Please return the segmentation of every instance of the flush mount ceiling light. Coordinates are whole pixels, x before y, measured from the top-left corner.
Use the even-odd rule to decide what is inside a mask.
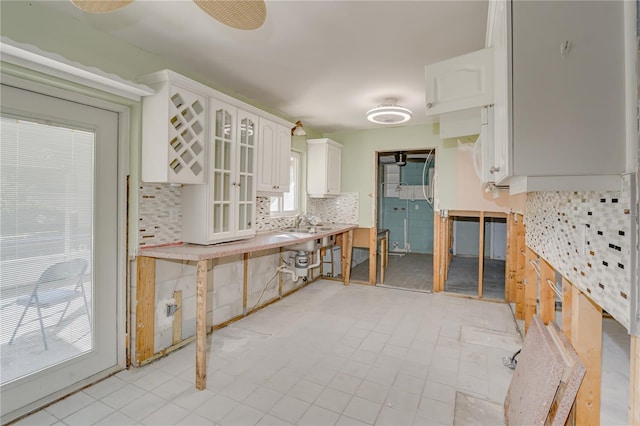
[[[194,0],[197,6],[218,21],[233,28],[244,30],[253,30],[259,28],[265,22],[266,16],[266,5],[264,0]]]
[[[306,136],[306,132],[301,121],[299,119],[291,129],[291,135],[294,136]]]
[[[366,116],[369,121],[379,124],[401,124],[406,122],[411,119],[412,113],[409,109],[396,105],[396,98],[387,98],[382,105],[372,109],[367,112]]]
[[[115,11],[124,7],[130,4],[134,0],[70,0],[74,5],[80,9],[85,12],[92,13],[105,13]]]

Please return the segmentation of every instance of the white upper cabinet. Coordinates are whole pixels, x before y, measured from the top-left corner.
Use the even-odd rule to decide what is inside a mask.
[[[209,101],[212,126],[207,185],[187,186],[183,187],[183,220],[182,237],[185,242],[207,244],[251,237],[255,234],[255,197],[256,143],[258,132],[258,116],[244,111],[213,98]]]
[[[139,80],[155,89],[156,93],[143,99],[142,122],[142,162],[141,179],[145,182],[158,182],[192,184],[201,184],[205,182],[206,134],[207,95],[203,87],[170,71],[162,71],[143,78]]]
[[[322,138],[320,139],[311,139],[307,140],[307,192],[309,197],[319,198],[326,197],[331,197],[339,195],[341,191],[341,163],[342,145],[328,138]]]
[[[261,118],[259,126],[258,167],[257,173],[258,183],[257,189],[258,193],[268,195],[275,195],[285,193],[289,191],[290,183],[290,172],[289,168],[291,144],[291,133],[290,128],[281,125],[269,120]]]
[[[494,166],[496,183],[510,185],[513,192],[540,190],[620,190],[620,174],[625,171],[625,51],[624,2],[521,1],[509,2],[492,2],[491,9],[495,13],[490,20],[492,35],[489,39],[495,48],[495,161]]]
[[[429,65],[425,66],[427,115],[430,116],[487,105],[493,103],[493,53],[491,47]]]

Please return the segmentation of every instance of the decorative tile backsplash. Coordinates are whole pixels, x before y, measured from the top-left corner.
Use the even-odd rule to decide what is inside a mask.
[[[140,183],[138,195],[138,212],[139,218],[138,223],[139,247],[168,244],[181,241],[182,212],[182,206],[181,202],[182,194],[182,187],[178,185]]]
[[[141,183],[139,187],[139,218],[138,225],[139,247],[175,243],[181,241],[182,210],[181,200],[182,196],[182,187],[168,184],[155,184]],[[307,199],[307,212],[320,218],[323,222],[332,223],[358,223],[358,193],[344,193],[337,197],[329,199]],[[256,200],[256,232],[263,232],[295,226],[295,216],[270,217],[270,198],[258,196]]]
[[[334,223],[357,224],[359,215],[359,193],[355,192],[351,193],[343,193],[336,197],[332,198],[307,198],[307,212],[308,213],[320,218],[324,223]]]
[[[631,213],[629,181],[627,176],[621,192],[536,192],[528,194],[526,205],[526,244],[546,260],[559,272],[579,288],[628,329],[630,320],[631,254]]]

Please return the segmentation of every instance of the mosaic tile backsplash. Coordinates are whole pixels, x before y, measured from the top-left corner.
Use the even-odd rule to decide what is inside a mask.
[[[181,241],[182,208],[181,200],[182,196],[182,187],[168,184],[153,184],[141,183],[139,187],[139,212],[138,231],[140,247],[174,243]],[[358,193],[344,193],[339,196],[329,199],[307,199],[307,212],[316,216],[326,223],[343,223],[358,224]],[[270,217],[270,198],[258,196],[256,200],[256,232],[265,232],[294,226],[296,217]]]
[[[336,197],[332,198],[308,198],[307,203],[307,213],[311,214],[317,217],[321,218],[322,222],[329,223],[336,223],[357,224],[359,215],[359,193],[355,192],[351,193],[343,193]]]
[[[631,247],[631,212],[629,183],[626,179],[621,192],[536,192],[528,194],[526,205],[526,244],[551,264],[554,268],[591,298],[629,330],[630,325]]]
[[[138,225],[138,234],[139,238],[138,242],[140,247],[167,244],[173,243],[181,241],[182,211],[182,187],[168,184],[153,184],[141,183],[139,187],[138,198],[138,212],[139,216]]]

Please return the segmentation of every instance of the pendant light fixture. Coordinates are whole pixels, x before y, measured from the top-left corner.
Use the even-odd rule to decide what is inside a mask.
[[[412,117],[412,113],[408,108],[396,105],[396,98],[386,98],[383,104],[368,111],[366,116],[369,121],[378,124],[401,124],[409,121]]]
[[[295,124],[293,128],[291,130],[291,135],[294,136],[306,136],[306,132],[301,121],[299,119]]]

